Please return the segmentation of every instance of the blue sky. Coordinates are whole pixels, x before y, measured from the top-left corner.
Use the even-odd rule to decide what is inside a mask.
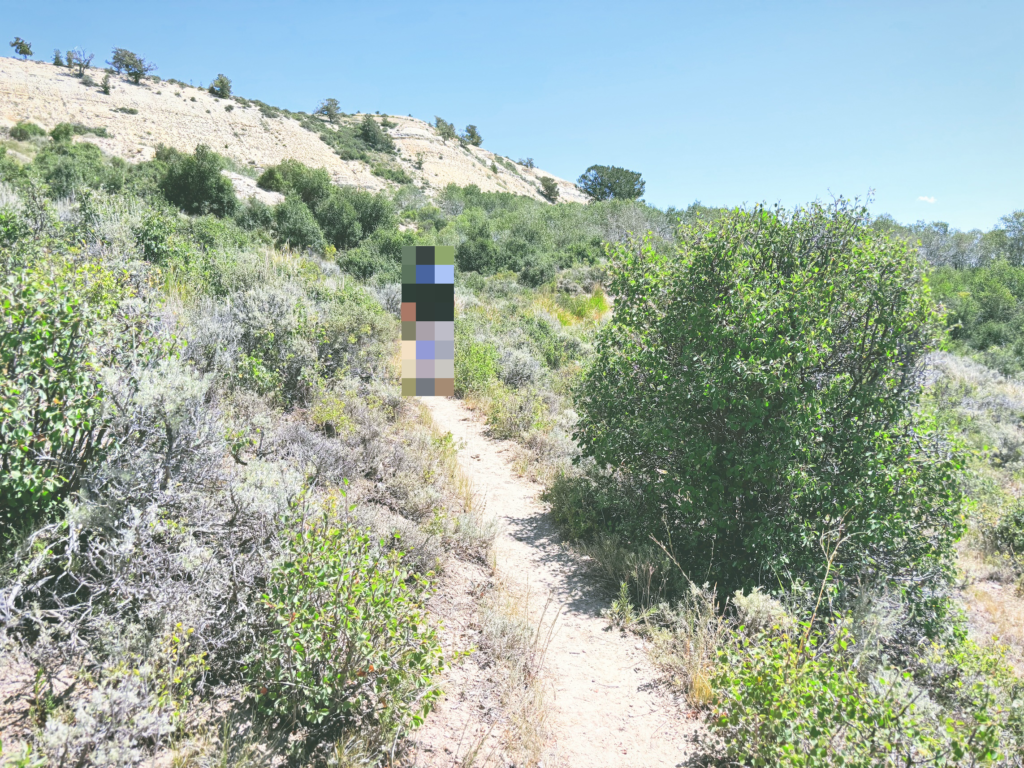
[[[874,189],[873,212],[889,212],[901,221],[944,220],[957,227],[989,229],[1001,216],[1024,206],[1024,1],[962,2],[871,1],[646,3],[562,2],[275,2],[214,0],[175,2],[3,2],[0,35],[31,40],[37,58],[49,59],[52,49],[80,46],[106,59],[112,46],[131,48],[158,63],[160,76],[207,84],[220,71],[232,78],[236,93],[294,110],[312,111],[321,98],[335,96],[346,111],[377,111],[477,124],[487,148],[515,159],[530,156],[545,170],[573,180],[591,164],[616,164],[644,173],[647,201],[662,208],[691,204],[731,205],[764,201],[792,206],[832,195],[861,196]]]

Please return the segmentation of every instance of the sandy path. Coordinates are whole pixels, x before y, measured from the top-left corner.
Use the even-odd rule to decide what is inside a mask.
[[[549,726],[552,736],[544,751],[543,768],[650,768],[681,765],[692,752],[689,737],[697,726],[685,718],[685,712],[656,686],[656,673],[647,660],[639,640],[610,629],[599,612],[609,604],[608,596],[593,588],[558,543],[557,535],[537,497],[542,487],[514,475],[509,460],[509,444],[487,438],[479,419],[457,399],[421,398],[438,427],[466,444],[459,454],[460,463],[486,505],[485,513],[496,516],[502,525],[496,542],[497,570],[506,578],[529,586],[531,595],[550,593],[564,606],[545,658],[545,675],[549,683]],[[544,597],[529,600],[534,621],[543,605]],[[436,766],[447,765],[439,755]]]

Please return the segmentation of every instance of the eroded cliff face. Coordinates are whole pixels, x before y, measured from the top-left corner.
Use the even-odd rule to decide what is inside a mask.
[[[239,163],[263,168],[291,157],[309,166],[326,168],[336,183],[376,191],[391,184],[374,174],[367,163],[357,160],[342,160],[317,134],[289,116],[266,117],[257,106],[214,97],[205,90],[166,81],[132,84],[127,78],[112,76],[111,94],[104,94],[98,83],[103,71],[91,71],[96,84],[88,87],[68,69],[42,62],[0,58],[0,126],[10,127],[22,121],[31,121],[49,130],[60,122],[77,122],[92,127],[106,127],[108,137],[85,135],[74,140],[96,143],[103,151],[133,163],[151,159],[160,143],[189,153],[201,143]],[[399,151],[394,161],[429,195],[451,183],[461,186],[475,184],[485,191],[504,191],[541,199],[539,178],[549,176],[558,182],[560,201],[586,201],[572,183],[538,169],[530,169],[508,162],[486,149],[442,141],[432,126],[415,118],[392,116],[388,119],[396,125],[388,130]],[[361,114],[344,120],[359,121]]]

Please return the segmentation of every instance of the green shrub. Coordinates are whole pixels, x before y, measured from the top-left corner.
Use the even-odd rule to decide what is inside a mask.
[[[231,80],[222,74],[218,75],[211,84],[208,89],[209,93],[220,98],[229,98],[231,95]]]
[[[265,190],[284,194],[287,190],[287,183],[283,174],[278,166],[271,166],[262,173],[257,180],[257,186]]]
[[[325,239],[341,251],[356,247],[363,238],[363,232],[358,213],[350,197],[338,190],[318,205],[315,211],[315,216],[324,233]]]
[[[64,122],[57,125],[50,133],[51,138],[56,142],[66,141],[70,141],[75,132],[72,124]]]
[[[328,198],[334,189],[330,176],[324,168],[311,168],[294,159],[286,159],[279,164],[266,169],[256,182],[261,188],[286,194],[293,193],[298,195],[306,205],[313,209],[320,203]]]
[[[9,134],[11,138],[20,141],[27,141],[33,137],[46,135],[46,131],[36,124],[29,122],[21,122],[10,129]]]
[[[76,489],[88,462],[96,457],[104,446],[105,427],[103,422],[102,389],[90,347],[95,342],[83,300],[69,286],[48,277],[17,271],[9,273],[0,287],[0,306],[4,307],[0,324],[0,366],[4,372],[0,383],[0,533],[23,532],[42,519],[54,504]]]
[[[92,127],[79,123],[73,123],[71,124],[73,135],[82,135],[91,134],[100,137],[105,138],[109,135],[106,127]]]
[[[330,509],[318,519],[294,519],[281,559],[273,568],[262,600],[273,628],[249,661],[246,672],[260,710],[309,727],[381,726],[392,735],[419,724],[440,693],[431,680],[444,666],[441,648],[422,606],[428,592],[428,583],[402,566],[402,553],[380,549],[364,530],[335,516]]]
[[[392,258],[381,253],[375,248],[365,248],[359,247],[340,254],[337,260],[338,266],[344,271],[363,280],[367,280],[379,274],[382,278],[397,278],[400,274],[400,269]]]
[[[889,670],[874,672],[869,683],[860,679],[853,663],[852,638],[841,630],[832,641],[814,632],[806,643],[783,632],[741,637],[723,651],[711,683],[715,708],[708,724],[724,743],[724,759],[746,765],[799,766],[807,768],[841,765],[895,767],[909,765],[949,766],[989,764],[995,759],[1010,757],[1000,743],[1000,721],[1005,717],[992,692],[981,685],[975,689],[977,705],[957,716],[937,711],[912,690],[910,675]]]
[[[553,203],[557,201],[560,193],[557,183],[553,178],[547,177],[543,177],[540,179],[541,187],[541,195],[550,202]]]
[[[958,458],[929,448],[936,438],[925,416],[910,417],[920,393],[912,369],[938,343],[942,318],[929,299],[920,264],[901,243],[880,239],[866,226],[866,213],[841,202],[789,214],[779,209],[736,210],[706,227],[685,232],[678,256],[658,255],[648,242],[640,249],[619,248],[613,269],[614,316],[599,338],[598,358],[579,386],[577,407],[581,414],[577,436],[582,451],[603,466],[620,466],[645,487],[645,506],[621,512],[615,529],[633,541],[669,536],[685,572],[702,574],[725,591],[804,580],[819,583],[826,569],[820,536],[839,527],[847,537],[836,561],[851,578],[876,577],[901,586],[927,632],[941,631],[941,587],[951,575],[953,546],[963,530]]]
[[[298,196],[290,195],[286,200],[275,207],[274,214],[278,242],[282,245],[286,244],[293,248],[322,251],[325,244],[323,234],[315,218],[306,205]]]
[[[439,135],[444,142],[459,137],[453,124],[435,115],[435,127]]]
[[[30,235],[31,231],[30,227],[17,212],[6,208],[0,208],[0,248],[12,248]],[[3,153],[0,153],[0,161],[3,161]],[[0,172],[0,177],[4,176]]]
[[[118,107],[113,109],[113,111],[125,114],[136,115],[140,112],[137,108],[125,107]]]
[[[498,354],[493,344],[477,340],[457,331],[455,350],[455,391],[457,398],[472,394],[484,394],[497,382],[498,370],[497,366]]]
[[[256,230],[270,230],[274,224],[274,217],[272,208],[256,198],[250,198],[246,203],[237,207],[234,216],[235,221],[241,228],[249,231]]]
[[[392,153],[396,150],[394,143],[390,136],[382,129],[373,116],[368,114],[363,116],[359,126],[359,134],[363,141],[371,148],[381,152]]]
[[[531,389],[521,391],[511,390],[501,386],[492,389],[492,400],[486,423],[492,435],[498,439],[520,440],[527,431],[538,427],[544,414],[544,407],[536,391]]]
[[[67,197],[80,187],[105,188],[110,191],[118,191],[124,183],[126,165],[104,157],[102,151],[92,143],[80,143],[74,144],[69,141],[58,141],[44,147],[33,160],[31,167],[34,173],[46,182],[52,195],[56,197]],[[63,124],[68,127],[58,132],[58,136],[65,135],[71,126]]]
[[[166,174],[160,183],[160,189],[168,200],[189,214],[201,214],[212,213],[218,216],[228,216],[234,212],[237,203],[232,182],[221,174],[226,162],[206,145],[198,145],[193,156],[184,156],[171,162]]]
[[[148,211],[135,230],[136,241],[141,248],[145,260],[158,265],[185,265],[191,261],[192,250],[176,216],[167,216],[155,211]]]
[[[519,280],[524,284],[531,287],[536,287],[553,280],[557,272],[557,267],[553,260],[547,256],[540,256],[528,260],[519,272]]]
[[[376,164],[370,169],[374,175],[399,184],[410,184],[413,180],[402,168],[380,163],[382,164]]]
[[[1000,518],[993,533],[994,543],[999,550],[1007,553],[1012,557],[1019,559],[1024,565],[1024,502],[1018,499],[1013,502]]]
[[[460,271],[471,272],[477,272],[483,275],[490,275],[500,270],[500,265],[498,248],[490,234],[490,229],[486,221],[470,228],[469,237],[456,247],[456,265]]]

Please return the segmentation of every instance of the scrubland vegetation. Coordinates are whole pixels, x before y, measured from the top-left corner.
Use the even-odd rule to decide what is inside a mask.
[[[127,765],[164,753],[180,764],[372,765],[391,758],[437,696],[436,676],[449,661],[424,606],[449,555],[484,559],[491,536],[457,475],[451,438],[435,434],[399,394],[395,369],[401,246],[414,243],[456,246],[456,394],[485,415],[493,436],[515,442],[518,470],[544,483],[553,519],[610,590],[609,622],[647,637],[667,681],[704,715],[711,733],[702,747],[708,765],[1021,765],[1024,752],[1024,600],[1024,517],[1018,496],[1024,446],[1019,212],[990,233],[957,233],[938,225],[904,227],[845,201],[801,209],[655,209],[637,201],[643,182],[619,168],[623,192],[595,187],[591,205],[558,204],[451,185],[430,199],[412,185],[378,195],[334,186],[326,172],[289,161],[261,171],[258,186],[286,195],[278,206],[238,200],[221,172],[230,162],[203,146],[190,155],[162,148],[151,162],[129,166],[72,137],[102,127],[60,126],[49,134],[26,123],[10,131],[0,158],[1,361],[0,520],[5,541],[0,606],[7,677],[32,680],[30,700],[4,724],[4,759],[68,765]],[[337,151],[388,153],[386,134],[371,117],[322,129]],[[493,615],[492,643],[523,648],[530,628]]]
[[[4,540],[2,599],[4,680],[26,681],[30,695],[5,709],[2,756],[19,764],[132,765],[160,753],[183,765],[291,763],[349,765],[377,763],[421,719],[437,695],[436,674],[448,663],[424,604],[449,553],[482,560],[493,532],[479,522],[454,469],[455,445],[432,430],[399,394],[394,350],[398,320],[388,293],[369,289],[314,252],[275,247],[280,210],[261,227],[222,183],[220,158],[202,148],[190,157],[167,151],[149,165],[129,166],[104,158],[89,144],[74,144],[63,138],[34,137],[16,146],[35,155],[29,166],[5,157],[0,185],[0,252],[3,262],[0,409],[0,519]]]
[[[683,223],[676,231],[658,210],[620,203],[601,212],[610,258],[566,264],[534,288],[525,274],[459,275],[456,376],[460,395],[485,412],[493,435],[518,441],[519,469],[545,482],[553,516],[610,587],[621,589],[608,614],[611,621],[649,637],[668,678],[708,717],[707,761],[757,765],[1020,764],[1022,751],[1021,602],[1010,594],[992,599],[981,584],[1013,584],[1020,572],[1017,382],[943,348],[977,356],[1000,351],[965,341],[946,280],[979,280],[984,274],[930,267],[915,241],[892,234],[855,205],[811,206],[806,211],[690,209],[669,214]],[[635,232],[651,231],[645,240],[614,229],[612,216],[628,213]],[[964,604],[987,617],[972,632]],[[1010,271],[1004,254],[984,269]],[[952,297],[968,304],[973,295],[962,290]],[[488,221],[508,215],[494,208]]]

